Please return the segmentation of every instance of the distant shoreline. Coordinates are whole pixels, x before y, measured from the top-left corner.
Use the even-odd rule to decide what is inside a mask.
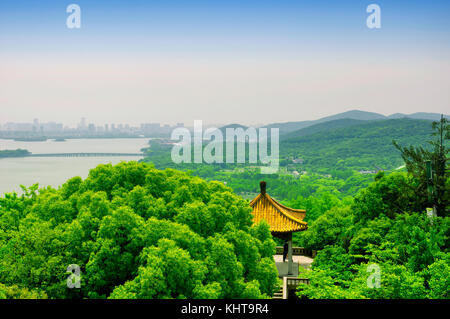
[[[0,150],[0,158],[11,158],[26,157],[31,155],[31,152],[27,151],[29,150],[21,149],[18,149],[14,150]]]

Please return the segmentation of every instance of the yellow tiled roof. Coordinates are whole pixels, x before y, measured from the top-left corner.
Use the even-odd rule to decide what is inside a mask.
[[[250,202],[250,205],[253,209],[254,220],[253,218],[254,223],[258,223],[264,218],[270,226],[270,231],[274,233],[281,233],[302,231],[307,229],[307,223],[303,221],[306,214],[306,210],[293,209],[285,206],[273,199],[266,192],[262,192]]]

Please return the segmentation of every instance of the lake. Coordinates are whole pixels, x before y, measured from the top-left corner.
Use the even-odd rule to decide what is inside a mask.
[[[83,179],[87,177],[90,169],[94,168],[98,165],[108,163],[116,164],[122,161],[137,161],[143,157],[128,157],[113,156],[109,157],[35,157],[13,158],[0,158],[0,197],[3,193],[15,191],[18,193],[22,193],[20,185],[30,186],[38,182],[40,187],[51,186],[56,188],[62,184],[68,179],[75,176],[81,176]],[[49,140],[41,142],[23,142],[11,140],[0,139],[0,150],[14,150],[19,148],[26,149],[34,154],[45,153],[45,154],[54,153],[139,153],[141,148],[148,147],[149,138],[114,138],[109,139],[68,139],[64,142],[56,142],[53,140]]]

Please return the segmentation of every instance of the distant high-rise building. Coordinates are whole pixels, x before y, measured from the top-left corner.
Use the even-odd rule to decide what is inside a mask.
[[[41,123],[40,126],[40,131],[43,132],[59,132],[63,130],[63,123],[49,122],[47,123]],[[33,129],[34,131],[34,127],[33,125]]]
[[[90,123],[88,126],[88,131],[91,133],[95,133],[96,130],[95,125],[96,124]]]
[[[35,131],[35,132],[39,131],[40,125],[39,126],[39,121],[38,119],[34,119],[33,122],[33,131]]]
[[[10,122],[6,123],[6,130],[9,131],[18,131],[29,132],[33,131],[33,124],[31,123],[15,123]]]
[[[140,125],[142,133],[147,134],[159,133],[161,128],[159,123],[144,123]]]
[[[82,117],[80,123],[78,125],[78,129],[83,131],[87,130],[86,119],[87,118]]]

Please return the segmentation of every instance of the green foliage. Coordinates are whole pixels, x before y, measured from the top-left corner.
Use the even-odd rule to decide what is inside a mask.
[[[387,120],[365,121],[361,124],[342,127],[337,126],[319,130],[305,135],[295,133],[288,135],[280,142],[280,154],[288,155],[304,158],[304,166],[307,170],[317,168],[340,169],[346,169],[350,168],[355,170],[366,169],[374,170],[378,167],[385,169],[393,169],[403,164],[400,155],[392,144],[392,138],[403,144],[421,144],[425,142],[431,132],[431,121],[407,119],[391,119]],[[303,130],[312,130],[312,128],[307,128]],[[321,124],[326,127],[328,123]]]
[[[346,207],[333,207],[309,225],[309,229],[299,238],[305,247],[319,250],[310,271],[305,274],[311,281],[311,285],[302,285],[296,293],[302,298],[377,298],[388,299],[405,298],[409,299],[424,298],[448,298],[449,256],[448,248],[449,244],[450,222],[449,217],[428,217],[426,212],[415,212],[421,200],[415,196],[412,185],[417,185],[414,177],[405,173],[393,173],[389,175],[382,174],[376,175],[376,180],[367,188],[359,192],[352,203]],[[367,270],[370,264],[376,264],[380,270],[381,284],[379,288],[368,285],[367,281],[371,273]]]
[[[398,214],[408,211],[419,211],[420,207],[415,199],[416,195],[414,186],[415,180],[409,175],[405,173],[397,173],[386,175],[377,175],[377,180],[368,187],[362,190],[356,195],[352,208],[355,218],[355,222],[365,221],[373,219],[383,214],[391,218]]]
[[[262,298],[272,295],[278,276],[272,256],[275,244],[266,224],[252,225],[251,209],[246,201],[235,195],[229,188],[218,182],[206,182],[189,174],[169,169],[160,171],[144,163],[129,162],[116,165],[100,165],[91,171],[86,181],[76,177],[69,180],[57,190],[48,187],[37,192],[37,186],[25,190],[24,195],[6,194],[0,201],[0,298],[127,298]],[[67,268],[71,263],[81,267],[81,289],[69,289],[65,283],[68,277]]]
[[[425,209],[428,203],[426,189],[425,160],[431,160],[437,166],[448,152],[444,144],[444,138],[448,138],[448,126],[446,120],[441,120],[440,127],[434,124],[439,140],[431,143],[434,147],[433,152],[420,147],[403,148],[394,143],[401,152],[409,173],[402,172],[387,174],[380,172],[375,176],[374,182],[357,193],[353,201],[344,206],[335,205],[311,223],[308,230],[299,239],[306,248],[320,249],[310,270],[302,275],[310,279],[310,285],[302,285],[298,288],[297,295],[302,298],[353,298],[390,299],[449,298],[450,258],[450,220],[448,216],[448,189],[449,183],[448,172],[444,173],[446,166],[440,167],[433,180],[434,188],[432,199],[437,206],[441,205],[438,217],[427,216]],[[368,284],[374,280],[372,269],[379,269],[379,286]]]
[[[343,287],[341,283],[334,278],[325,271],[320,269],[314,269],[314,271],[309,270],[302,273],[299,275],[303,278],[307,278],[310,280],[310,284],[300,284],[297,290],[297,294],[299,298],[310,299],[348,299],[365,298],[356,291],[347,289],[348,288]]]
[[[418,187],[416,187],[417,195],[422,198],[421,207],[423,208],[435,206],[438,216],[446,216],[450,208],[450,186],[448,182],[449,178],[449,171],[447,163],[447,156],[450,151],[448,144],[450,137],[450,127],[449,120],[441,116],[440,122],[433,122],[433,135],[438,139],[427,142],[432,146],[432,151],[421,146],[417,147],[412,146],[406,147],[401,147],[397,141],[393,142],[394,146],[401,152],[402,157],[406,164],[406,168],[413,176],[417,178],[418,183]],[[431,163],[430,174],[432,176],[427,176],[426,162],[428,161]]]
[[[19,288],[17,285],[7,286],[0,284],[0,299],[47,299],[47,296],[44,292],[40,292],[36,290],[31,291],[26,288]]]
[[[450,298],[450,272],[449,259],[450,255],[448,253],[446,256],[446,260],[438,260],[432,264],[427,267],[426,275],[428,278],[428,283],[430,290],[428,294],[428,298],[446,299]]]
[[[426,289],[424,283],[424,278],[418,273],[413,272],[403,265],[399,265],[387,263],[382,264],[377,264],[380,268],[380,287],[378,288],[369,286],[367,283],[368,278],[372,273],[367,271],[368,269],[368,264],[362,264],[357,267],[358,272],[349,284],[349,290],[355,292],[364,298],[377,299],[418,299],[427,298]]]
[[[316,250],[322,249],[328,245],[339,244],[343,246],[347,246],[347,232],[352,223],[352,217],[350,207],[345,207],[341,208],[337,207],[333,207],[322,215],[315,221],[309,225],[308,231],[304,232],[300,239],[301,244],[305,247]]]
[[[51,188],[23,187],[23,195],[7,194],[0,198],[0,298],[266,298],[272,295],[279,280],[273,257],[276,247],[267,223],[252,225],[251,207],[236,193],[250,200],[258,193],[259,180],[267,181],[269,194],[288,206],[307,210],[308,231],[294,234],[294,244],[318,251],[311,268],[300,275],[310,279],[310,285],[300,285],[297,294],[302,298],[449,298],[450,242],[450,223],[448,215],[448,191],[450,182],[441,159],[448,153],[443,134],[428,148],[398,148],[403,154],[397,153],[389,140],[414,144],[424,141],[431,131],[430,122],[403,119],[362,123],[344,121],[293,133],[281,143],[281,168],[277,174],[261,175],[258,167],[241,164],[174,164],[170,158],[171,144],[153,140],[151,147],[145,150],[149,164],[132,162],[115,165],[100,165],[91,171],[87,179],[71,178],[57,190]],[[67,289],[67,265],[76,264],[82,268],[81,289]],[[433,197],[428,200],[423,160],[432,160],[437,172],[433,180]],[[407,171],[380,171],[375,175],[357,171],[378,166],[392,169],[402,164],[401,156],[405,159]],[[380,288],[370,286],[372,264],[380,270]],[[439,208],[439,217],[428,217],[424,209],[434,202]],[[293,158],[303,158],[303,163],[293,163]],[[447,124],[444,120],[439,132],[444,132]],[[302,174],[292,174],[295,169]]]

